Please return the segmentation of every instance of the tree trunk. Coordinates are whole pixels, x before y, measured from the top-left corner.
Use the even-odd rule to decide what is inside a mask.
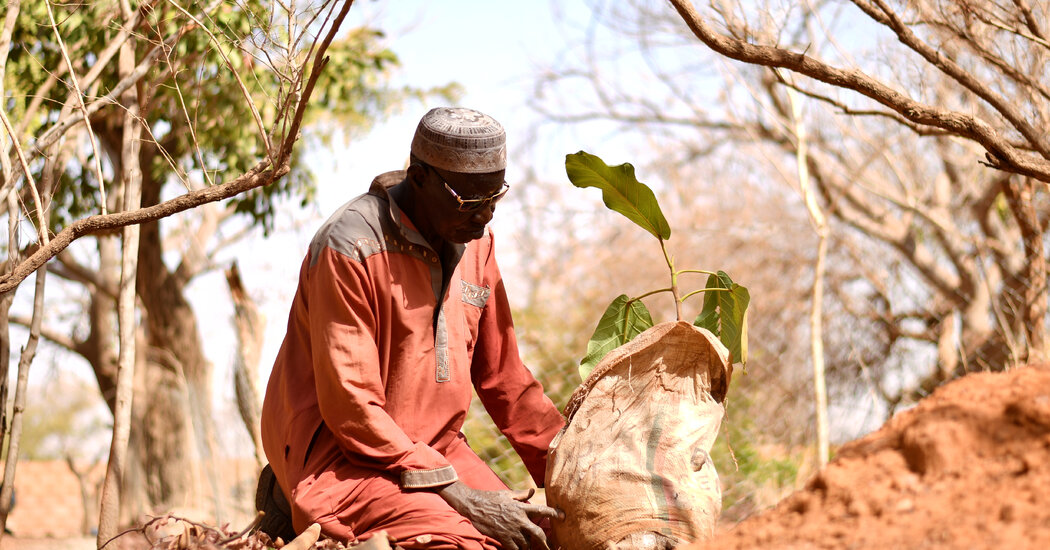
[[[1044,229],[1034,205],[1035,181],[1028,177],[1017,182],[1018,178],[1011,178],[1002,185],[1008,203],[1020,229],[1026,261],[1019,279],[1021,287],[1018,292],[1020,299],[1020,332],[1027,340],[1027,349],[1022,361],[1026,363],[1038,363],[1048,360],[1046,321],[1048,300],[1047,293],[1047,261],[1044,255]]]
[[[132,430],[129,445],[129,460],[121,516],[124,521],[146,513],[194,504],[199,494],[199,471],[189,395],[197,393],[207,408],[210,395],[207,386],[208,367],[204,358],[195,315],[183,293],[183,286],[170,273],[163,263],[159,226],[154,222],[141,227],[136,285],[141,317],[140,336],[142,345],[138,346]],[[91,304],[91,333],[78,350],[91,363],[107,405],[114,411],[117,355],[112,343],[116,341],[116,303],[110,292],[94,291]],[[99,236],[101,284],[115,290],[120,259],[114,238]],[[160,185],[147,168],[142,173],[142,207],[158,203]],[[156,151],[147,146],[140,151],[142,167],[151,167]],[[118,127],[100,130],[103,143],[113,144],[112,138],[121,134]],[[114,165],[120,169],[119,155],[111,155]],[[210,409],[202,412],[210,419]]]
[[[253,441],[256,460],[260,470],[265,466],[266,460],[262,445],[260,419],[261,415],[261,398],[256,382],[258,375],[258,365],[262,349],[265,320],[244,287],[237,264],[233,263],[226,271],[226,276],[235,311],[234,321],[237,332],[238,352],[235,362],[235,388],[238,410],[247,430]]]
[[[814,405],[815,411],[817,439],[817,454],[820,467],[826,465],[830,457],[828,414],[828,403],[823,336],[823,301],[828,232],[827,220],[816,198],[816,193],[810,180],[808,166],[807,138],[801,110],[801,102],[795,90],[787,87],[787,96],[789,100],[792,126],[795,139],[796,166],[798,174],[799,189],[803,197],[815,232],[818,238],[817,252],[814,267],[814,281],[812,289],[810,319],[810,339],[813,370]]]
[[[142,405],[143,444],[142,453],[146,474],[149,502],[163,506],[185,506],[195,501],[198,495],[199,465],[194,462],[196,446],[192,416],[198,414],[210,420],[210,390],[208,381],[210,370],[204,356],[194,311],[185,297],[183,283],[173,276],[163,262],[162,241],[158,222],[152,222],[141,226],[139,258],[138,295],[143,311],[146,345],[146,362],[145,391],[149,393]],[[142,207],[159,203],[161,184],[144,170]],[[147,154],[142,166],[151,166],[152,154]]]

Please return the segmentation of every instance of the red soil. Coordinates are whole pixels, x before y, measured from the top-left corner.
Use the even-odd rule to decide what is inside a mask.
[[[966,549],[1050,549],[1050,364],[1017,369],[1002,373],[975,373],[946,385],[911,409],[898,414],[877,431],[842,447],[832,461],[800,490],[769,510],[720,533],[710,542],[688,546],[691,550],[776,549]]]

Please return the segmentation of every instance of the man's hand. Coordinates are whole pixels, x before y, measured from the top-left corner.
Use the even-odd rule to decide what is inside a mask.
[[[546,506],[530,504],[526,502],[533,494],[534,490],[520,491],[494,491],[476,490],[458,481],[441,489],[439,493],[452,508],[471,521],[478,531],[498,541],[504,550],[529,550],[530,540],[538,543],[540,548],[548,548],[546,537],[541,528],[530,519],[548,518],[561,519],[564,513]]]

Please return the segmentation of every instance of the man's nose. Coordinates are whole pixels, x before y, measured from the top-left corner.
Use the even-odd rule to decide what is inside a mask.
[[[472,216],[475,222],[484,224],[488,224],[493,217],[495,208],[495,203],[489,203],[476,210]]]

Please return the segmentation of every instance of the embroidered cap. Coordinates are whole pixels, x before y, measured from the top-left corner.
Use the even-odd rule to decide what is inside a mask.
[[[411,144],[411,151],[417,158],[431,166],[452,172],[477,174],[494,172],[506,169],[506,133],[501,124],[491,117],[475,110],[455,107],[442,107],[430,110],[419,122]]]

